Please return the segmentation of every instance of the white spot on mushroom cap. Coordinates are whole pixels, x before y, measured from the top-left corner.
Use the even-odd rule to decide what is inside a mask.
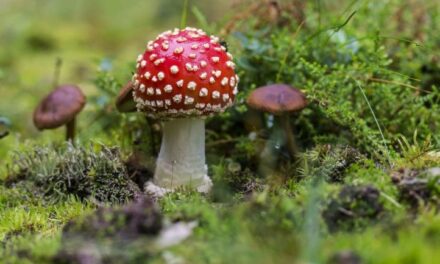
[[[236,87],[238,86],[234,87],[233,91],[233,95],[237,95],[238,93],[238,87]]]
[[[214,91],[212,94],[212,98],[215,99],[221,98],[220,97],[220,92],[218,91]]]
[[[215,63],[219,62],[220,58],[216,56],[214,57],[212,57],[211,60]]]
[[[176,40],[176,42],[181,43],[188,41],[187,40],[187,38],[183,37],[178,37]]]
[[[222,73],[222,71],[218,70],[217,70],[213,73],[218,79],[221,75]]]
[[[184,49],[183,47],[177,47],[174,51],[173,53],[175,54],[179,54],[183,53]]]
[[[202,72],[204,73],[200,74],[200,78],[204,80],[205,79],[207,78],[207,73],[206,72]]]
[[[156,100],[156,106],[159,107],[163,107],[163,101],[161,100]]]
[[[159,72],[157,75],[157,76],[159,80],[163,80],[165,77],[165,76],[164,72]]]
[[[190,104],[194,103],[194,98],[189,96],[185,96],[184,104],[186,105],[190,105]]]
[[[231,87],[235,87],[235,82],[236,84],[235,79],[236,78],[232,77],[231,76],[230,81],[229,83]]]
[[[229,94],[223,94],[222,98],[223,96],[223,101],[226,102],[227,102],[229,98]]]
[[[164,90],[166,93],[170,93],[174,90],[173,89],[172,85],[168,84],[166,85],[165,85]]]
[[[191,90],[195,90],[197,86],[197,85],[194,81],[190,81],[187,86],[188,89]]]
[[[160,58],[162,59],[158,59],[154,61],[154,64],[157,66],[162,63],[166,61],[165,60],[164,58]]]
[[[143,84],[141,84],[139,88],[139,89],[143,94],[145,91],[145,85]]]
[[[207,66],[207,62],[205,60],[201,60],[200,63],[201,67],[206,67]]]
[[[192,67],[191,63],[186,63],[185,66],[187,71],[192,72],[190,71],[194,71],[193,66]]]
[[[154,95],[154,88],[153,87],[149,87],[148,89],[147,87],[147,94],[150,95]]]
[[[213,78],[212,75],[209,79],[209,83],[212,84],[216,83],[215,82],[214,76]]]
[[[164,41],[162,44],[162,49],[166,51],[167,50],[169,49],[169,42],[168,41]]]
[[[151,75],[151,73],[147,71],[144,73],[144,76],[147,80],[150,79]]]
[[[157,89],[154,91],[156,91],[156,95],[161,95],[161,90],[159,88],[155,88]]]
[[[175,103],[180,103],[182,99],[182,95],[180,94],[175,94],[177,95],[173,96],[173,98],[172,98]]]
[[[226,86],[227,85],[229,81],[227,77],[224,77],[221,81],[221,85],[224,86]]]
[[[149,57],[150,61],[152,61],[156,59],[158,55],[156,54],[151,54]]]
[[[139,62],[143,59],[143,54],[139,54],[136,61]]]
[[[153,82],[157,82],[158,80],[156,76],[153,76],[152,79]]]
[[[180,71],[179,70],[178,66],[174,65],[170,67],[170,70],[172,74],[176,74]]]
[[[194,59],[198,56],[194,53],[190,53],[188,56],[189,58]]]
[[[180,80],[176,82],[177,86],[179,87],[183,87],[184,81],[185,80]]]
[[[201,88],[199,94],[200,97],[206,97],[207,96],[209,91],[208,90],[207,88]]]

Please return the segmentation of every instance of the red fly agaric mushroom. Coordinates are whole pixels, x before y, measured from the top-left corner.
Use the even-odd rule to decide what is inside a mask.
[[[251,92],[247,100],[247,104],[254,109],[263,111],[280,116],[280,122],[285,132],[287,147],[292,157],[296,157],[298,152],[295,141],[289,121],[289,113],[300,111],[307,106],[307,100],[304,94],[299,90],[284,84],[273,84],[257,88]]]
[[[84,107],[86,100],[85,96],[77,86],[71,85],[63,85],[58,87],[43,99],[34,111],[33,120],[36,127],[40,130],[57,128],[63,125],[66,125],[66,140],[73,140],[75,135],[75,117]]]
[[[137,72],[133,75],[134,90],[133,95],[138,111],[144,112],[150,117],[164,120],[162,145],[156,164],[156,168],[153,182],[147,184],[146,191],[159,196],[180,186],[190,186],[201,192],[208,192],[213,184],[207,174],[207,167],[205,163],[205,129],[204,118],[222,112],[232,104],[237,93],[238,77],[235,73],[235,66],[232,55],[219,42],[219,37],[209,36],[202,30],[193,28],[186,28],[181,30],[168,31],[161,34],[153,41],[148,42],[146,51],[137,57]]]

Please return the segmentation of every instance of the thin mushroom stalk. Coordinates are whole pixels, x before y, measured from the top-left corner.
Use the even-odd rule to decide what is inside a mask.
[[[76,118],[74,118],[66,124],[66,141],[74,142],[75,134],[76,122]]]
[[[289,116],[286,114],[282,114],[279,119],[283,130],[285,135],[286,145],[288,151],[292,158],[297,158],[298,154],[298,148],[296,142],[291,125],[290,124]]]
[[[186,118],[188,119],[178,119],[165,122],[163,128],[163,136],[160,150],[156,165],[156,169],[154,179],[155,183],[160,186],[167,189],[172,189],[178,186],[187,185],[190,187],[194,186],[196,187],[203,186],[203,180],[207,175],[207,166],[205,162],[205,124],[203,119]]]

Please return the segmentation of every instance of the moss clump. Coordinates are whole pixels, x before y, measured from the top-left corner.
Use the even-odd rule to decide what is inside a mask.
[[[367,185],[365,186],[352,186],[348,185],[343,187],[336,198],[331,199],[322,214],[325,221],[330,232],[334,232],[340,230],[346,230],[350,231],[363,226],[367,223],[380,218],[384,211],[384,207],[382,202],[380,199],[380,193],[378,189],[372,186]]]
[[[335,183],[340,183],[344,182],[346,170],[352,165],[361,162],[365,157],[356,149],[350,146],[334,145],[336,146],[328,145],[319,145],[312,149],[302,155],[302,160],[304,164],[304,168],[299,170],[301,175],[305,177],[310,174],[310,170],[319,171],[318,174],[324,177],[328,182]],[[309,169],[309,172],[305,171]]]
[[[225,195],[224,192],[227,191],[238,193],[244,195],[249,195],[257,191],[261,191],[264,186],[264,180],[258,177],[259,176],[247,167],[243,168],[241,164],[237,162],[228,159],[221,163],[213,166],[213,178],[215,182],[215,190],[214,195],[217,196],[221,195]]]
[[[440,209],[440,168],[433,168],[428,170],[402,169],[398,170],[392,173],[392,180],[397,186],[399,194],[399,200],[408,204],[412,210],[416,210],[423,204],[429,207]]]
[[[54,202],[65,200],[68,196],[73,195],[82,200],[91,198],[99,202],[121,203],[134,198],[139,189],[129,178],[125,167],[116,148],[110,148],[100,145],[94,145],[90,147],[74,147],[71,144],[57,150],[47,147],[36,147],[30,151],[25,153],[16,153],[13,158],[12,162],[13,166],[6,182],[8,186],[16,185],[22,181],[31,181],[38,192]]]

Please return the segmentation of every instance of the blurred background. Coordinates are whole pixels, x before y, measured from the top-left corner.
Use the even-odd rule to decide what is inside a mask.
[[[63,129],[48,131],[40,134],[32,125],[32,113],[39,100],[53,88],[55,65],[58,58],[62,60],[59,83],[69,83],[79,85],[90,100],[103,104],[113,99],[100,95],[94,83],[99,71],[110,71],[122,82],[131,78],[131,72],[137,54],[143,52],[146,42],[161,32],[180,25],[184,1],[168,0],[157,1],[153,0],[117,0],[113,1],[101,0],[92,1],[84,0],[67,1],[51,0],[0,0],[0,117],[9,127],[11,134],[0,142],[0,159],[8,148],[27,138],[46,139],[62,139],[64,135]],[[197,25],[193,12],[204,13],[208,23],[221,21],[232,4],[233,0],[217,1],[192,0],[187,25]],[[88,104],[80,121],[79,128],[87,126],[87,131],[80,132],[80,136],[93,131],[94,114],[93,104]]]
[[[249,117],[243,101],[248,93],[256,87],[277,81],[294,85],[308,92],[309,98],[313,103],[299,118],[292,119],[304,148],[320,143],[334,143],[351,144],[372,153],[385,144],[395,147],[401,134],[409,139],[416,133],[421,141],[431,136],[437,145],[440,137],[435,132],[440,121],[436,112],[438,105],[438,85],[440,73],[438,52],[440,40],[437,33],[440,5],[435,0],[341,1],[322,0],[313,2],[300,0],[229,0],[215,1],[189,0],[187,25],[202,28],[225,39],[236,59],[241,80],[239,102],[236,108],[223,115],[229,122],[226,128],[224,122],[211,122],[211,131],[220,131],[220,124],[227,137],[234,131],[243,136],[258,129],[257,125],[244,128]],[[39,132],[32,125],[32,114],[40,99],[53,89],[57,62],[61,60],[59,84],[77,84],[87,96],[88,103],[78,119],[78,138],[86,142],[91,139],[111,145],[120,145],[120,128],[128,127],[123,123],[139,117],[118,115],[114,108],[114,99],[120,89],[131,77],[137,55],[145,49],[145,44],[159,33],[180,26],[185,0],[138,1],[132,0],[59,1],[55,0],[0,0],[0,135],[6,129],[10,134],[0,140],[0,163],[8,151],[30,138],[40,144],[63,141],[64,128]],[[370,110],[358,86],[359,82],[366,90],[366,95],[372,106]],[[376,112],[384,132],[378,131],[376,119],[370,112]],[[375,156],[383,156],[383,149]],[[271,127],[270,122],[262,126]]]

